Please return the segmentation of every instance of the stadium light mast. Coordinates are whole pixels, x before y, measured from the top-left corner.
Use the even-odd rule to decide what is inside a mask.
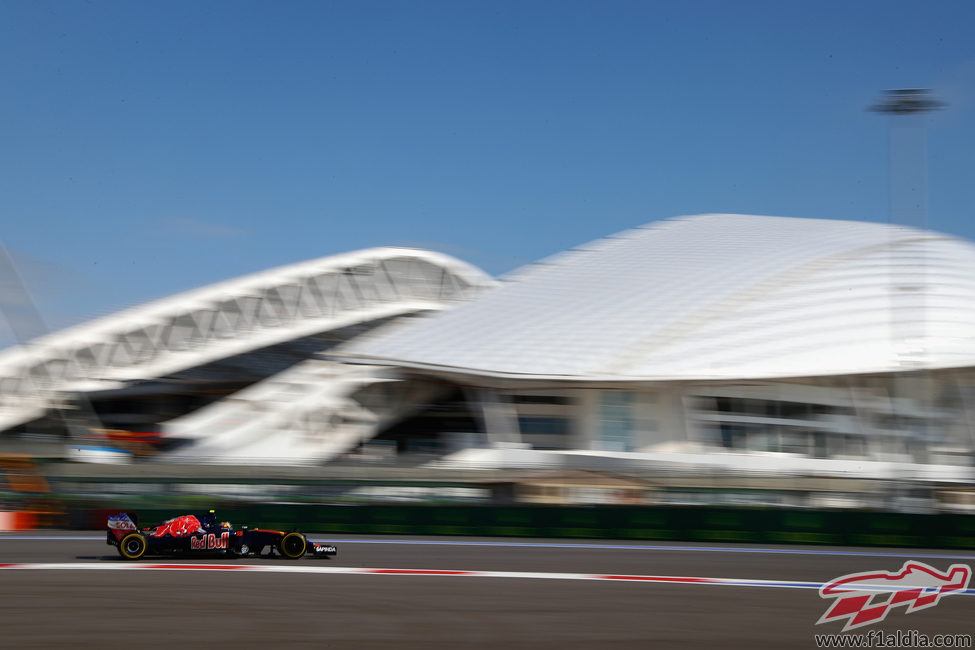
[[[926,171],[925,167],[926,151],[924,114],[943,108],[945,104],[933,98],[929,89],[912,89],[886,90],[878,102],[870,106],[869,110],[890,116],[889,161],[889,200],[890,220],[893,225],[912,226],[918,228],[926,228]]]
[[[926,352],[925,329],[926,263],[922,256],[914,273],[905,273],[892,264],[890,268],[890,323],[891,341],[896,364],[907,373],[896,373],[891,386],[893,401],[893,414],[907,426],[915,462],[926,463],[932,433],[923,413],[934,404],[934,387],[931,375],[923,370]],[[877,103],[870,106],[868,110],[889,116],[889,222],[897,229],[913,228],[927,231],[926,190],[926,149],[925,114],[943,108],[944,104],[933,97],[930,90],[919,88],[886,90]],[[923,255],[923,247],[918,247],[918,255]]]
[[[912,88],[885,91],[878,102],[870,106],[868,110],[889,115],[889,223],[899,230],[910,228],[927,231],[926,190],[926,139],[924,114],[944,107],[943,103],[933,98],[927,89]],[[907,370],[924,366],[924,297],[926,290],[925,260],[921,258],[913,273],[906,273],[892,265],[890,271],[891,307],[891,337],[897,365]]]

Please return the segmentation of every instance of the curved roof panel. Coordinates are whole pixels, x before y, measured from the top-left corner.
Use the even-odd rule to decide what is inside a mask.
[[[348,358],[473,374],[511,377],[595,380],[724,379],[827,375],[975,365],[975,244],[938,233],[885,224],[743,215],[709,214],[656,222],[587,244],[519,270],[469,304],[352,343],[343,354]]]

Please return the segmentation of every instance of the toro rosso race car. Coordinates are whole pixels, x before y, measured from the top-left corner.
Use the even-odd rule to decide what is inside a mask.
[[[121,557],[127,560],[137,560],[146,555],[189,556],[224,555],[233,557],[268,556],[275,554],[287,559],[298,559],[306,555],[327,558],[337,553],[335,546],[308,541],[302,533],[295,531],[288,532],[244,527],[235,528],[228,522],[219,522],[211,510],[207,515],[184,515],[170,519],[158,525],[139,529],[137,516],[132,513],[122,513],[108,516],[107,544],[116,546]]]

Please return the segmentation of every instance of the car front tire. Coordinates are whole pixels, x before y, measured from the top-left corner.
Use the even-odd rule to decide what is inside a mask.
[[[283,536],[278,544],[278,551],[285,558],[293,560],[301,558],[307,552],[307,541],[301,533],[291,532]]]

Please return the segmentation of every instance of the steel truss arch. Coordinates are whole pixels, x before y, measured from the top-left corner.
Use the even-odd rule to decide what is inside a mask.
[[[344,327],[409,313],[441,309],[495,282],[481,270],[448,255],[416,249],[381,247],[325,257],[240,277],[158,300],[35,339],[29,344],[0,352],[0,431],[39,418],[65,394],[117,388],[129,382],[166,375],[253,350]]]

